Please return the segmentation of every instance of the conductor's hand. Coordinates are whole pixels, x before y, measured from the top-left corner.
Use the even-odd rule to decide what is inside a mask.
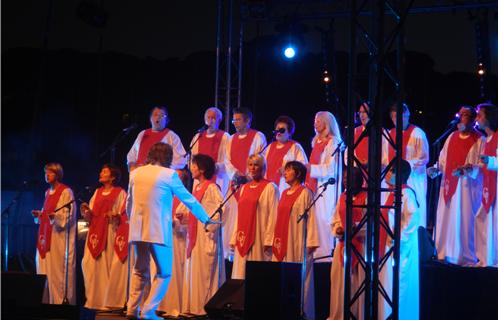
[[[222,223],[222,222],[218,220],[208,219],[204,225],[206,230],[207,228],[210,224],[218,225],[221,225]]]
[[[33,217],[37,218],[41,215],[42,211],[40,210],[32,210],[31,213],[33,216]]]

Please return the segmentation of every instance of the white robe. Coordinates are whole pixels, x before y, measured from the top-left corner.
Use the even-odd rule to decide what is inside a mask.
[[[230,138],[229,134],[225,132],[222,137],[218,152],[218,156],[215,160],[216,164],[216,173],[217,177],[216,182],[220,187],[223,195],[227,192],[229,185],[229,179],[225,165],[226,161],[227,153],[227,145]],[[198,138],[200,133],[197,133],[193,138],[190,145],[197,141],[192,147],[192,156],[199,153],[199,142]],[[206,138],[215,138],[216,133],[211,134],[206,134]]]
[[[62,304],[64,300],[66,267],[65,255],[66,251],[66,234],[69,227],[69,234],[68,266],[67,273],[68,278],[67,287],[67,298],[70,304],[76,304],[76,299],[75,288],[76,284],[75,269],[76,264],[75,257],[76,221],[76,206],[73,202],[69,209],[65,208],[55,213],[52,227],[51,246],[44,259],[39,254],[38,250],[36,250],[36,264],[37,274],[43,274],[47,275],[47,281],[44,293],[43,302],[53,304]],[[67,188],[62,192],[57,204],[56,209],[66,204],[75,198],[71,189]],[[39,223],[37,218],[35,218],[35,223]]]
[[[436,237],[436,246],[438,254],[438,259],[445,260],[452,263],[464,265],[473,264],[476,262],[474,242],[474,223],[475,215],[481,203],[482,195],[482,177],[480,173],[474,177],[470,175],[461,176],[458,180],[456,189],[448,205],[444,199],[444,187],[446,164],[448,153],[454,150],[448,150],[450,140],[452,136],[460,133],[458,131],[453,133],[448,137],[440,154],[438,164],[438,168],[442,173],[442,184],[440,190],[437,210]],[[479,156],[482,152],[483,143],[483,139],[478,139],[471,148],[467,154],[465,163],[470,163],[477,164],[479,161]]]
[[[336,179],[336,184],[328,186],[323,196],[316,201],[315,208],[319,236],[320,246],[314,253],[314,258],[330,256],[334,245],[334,238],[331,232],[330,227],[332,220],[332,215],[337,202],[342,191],[341,183],[342,179],[342,167],[341,152],[337,151],[333,157],[331,156],[337,148],[338,142],[334,136],[329,141],[321,155],[319,164],[312,164],[310,168],[310,178],[317,178],[317,188],[331,178]],[[316,262],[329,262],[333,259],[329,257],[322,259],[316,260]],[[317,192],[317,194],[322,191],[321,187]]]
[[[288,230],[287,249],[286,255],[281,262],[289,262],[302,263],[303,259],[303,237],[304,219],[298,225],[297,220],[313,200],[313,195],[310,189],[305,188],[298,197],[294,203],[291,210]],[[305,286],[304,290],[305,302],[304,306],[306,318],[311,320],[315,318],[314,293],[313,254],[307,254],[307,260]],[[319,246],[319,239],[314,207],[312,207],[308,214],[309,214],[307,230],[307,235],[306,248],[315,248]],[[274,255],[272,255],[272,261],[277,261]]]
[[[178,316],[182,311],[182,296],[186,255],[186,248],[187,224],[181,224],[180,220],[173,216],[173,259],[172,274],[168,289],[164,297],[158,307],[158,311],[163,311],[172,316]],[[176,212],[178,212],[179,207],[184,205],[180,204],[177,208]],[[153,263],[151,263],[151,269],[155,268]]]
[[[230,245],[234,247],[234,257],[232,273],[232,279],[245,279],[245,271],[246,261],[271,261],[271,253],[264,250],[265,246],[271,247],[272,245],[273,235],[277,212],[279,195],[277,186],[274,183],[270,182],[265,187],[258,201],[256,216],[255,238],[254,243],[247,253],[243,258],[240,254],[238,250],[235,246],[236,242],[236,232],[238,219],[235,220],[234,231],[230,240]],[[242,187],[241,193],[241,197],[243,197],[244,189],[251,187],[247,184]]]
[[[218,256],[218,232],[219,228],[215,225],[208,226],[207,232],[201,223],[197,223],[197,227],[196,242],[191,254],[191,257],[186,259],[185,266],[185,275],[183,283],[182,313],[188,313],[198,315],[202,315],[206,314],[204,306],[215,293],[225,280],[224,263],[224,259],[221,268],[221,280],[219,277],[220,266]],[[208,213],[212,214],[223,200],[222,194],[216,185],[210,183],[202,199],[201,204]],[[180,205],[179,210],[186,210],[184,206]],[[218,219],[217,215],[212,219]]]
[[[400,245],[399,291],[399,320],[419,319],[419,270],[418,247],[418,237],[419,217],[421,210],[417,205],[414,192],[410,190],[404,189],[402,197],[401,230]],[[379,279],[382,283],[389,297],[392,298],[393,265],[392,254],[384,265],[379,275]],[[379,295],[379,319],[386,319],[392,312],[390,308],[381,295]],[[389,224],[392,231],[394,224],[394,210],[389,210]],[[386,253],[390,246],[391,239],[388,236],[386,247]]]
[[[411,173],[407,183],[407,184],[415,190],[420,207],[419,225],[425,227],[426,227],[426,205],[427,181],[426,166],[429,160],[429,145],[424,131],[418,127],[415,127],[410,136],[406,149],[405,160],[409,162],[411,167]],[[389,153],[387,150],[383,153],[383,157],[382,161],[383,165],[387,165]],[[390,147],[386,149],[392,149]]]
[[[86,308],[98,310],[115,309],[124,307],[126,300],[126,289],[128,266],[127,259],[123,264],[115,252],[114,246],[116,233],[119,224],[112,219],[108,225],[107,240],[106,246],[100,256],[94,259],[88,247],[88,234],[85,242],[84,255],[81,264],[82,271],[84,279],[86,300],[85,305]],[[119,194],[112,208],[112,213],[117,215],[120,214],[126,199],[126,193],[123,189]],[[89,206],[93,209],[96,193],[95,192],[90,201]],[[103,196],[108,196],[111,192],[103,193]]]
[[[290,161],[298,161],[304,164],[309,163],[305,152],[301,145],[296,141],[290,148],[283,158],[281,167],[284,168],[286,163]],[[284,177],[282,175],[278,184],[280,194],[290,186],[285,182]],[[266,148],[264,152],[264,156],[268,164],[268,155],[271,145]],[[268,179],[267,172],[264,178]],[[279,149],[278,144],[276,149]],[[280,149],[281,148],[285,145],[281,145]]]
[[[495,203],[491,206],[489,212],[486,212],[482,205],[479,208],[475,220],[475,243],[476,255],[479,260],[478,266],[491,266],[498,267],[498,199],[498,194]],[[487,166],[488,170],[498,171],[498,149],[496,157],[488,157],[489,161]]]
[[[223,213],[223,219],[225,222],[223,226],[223,244],[224,254],[226,259],[233,259],[233,251],[231,248],[229,243],[233,233],[237,214],[237,202],[234,196],[228,202]],[[231,135],[228,141],[226,149],[225,169],[229,179],[232,179],[237,170],[235,168],[232,164],[230,158],[231,146],[234,135]],[[257,132],[253,140],[249,150],[249,155],[260,152],[266,145],[266,139],[263,133]],[[232,192],[228,189],[224,196],[225,198]],[[239,139],[247,137],[247,135],[239,136]]]
[[[327,320],[342,320],[344,315],[344,267],[342,261],[344,256],[342,251],[337,246],[334,251],[331,268],[330,279],[331,288],[330,297],[330,312]],[[356,267],[351,266],[351,296],[352,298],[360,286],[365,277],[364,271],[359,262]],[[349,309],[357,319],[364,319],[364,292],[356,301],[354,305]],[[337,230],[340,226],[344,231],[345,227],[342,224],[339,212],[339,202],[335,208],[331,225],[332,234],[336,237],[337,235]],[[364,230],[361,230],[358,236],[364,238]],[[363,250],[362,255],[366,254]]]
[[[173,151],[173,157],[170,169],[181,169],[185,167],[187,163],[186,152],[178,135],[174,131],[171,130],[165,135],[161,141],[168,144],[172,147]],[[142,140],[145,130],[142,130],[138,135],[134,143],[129,151],[127,155],[127,164],[134,163],[138,160],[138,156],[140,148],[140,144]]]

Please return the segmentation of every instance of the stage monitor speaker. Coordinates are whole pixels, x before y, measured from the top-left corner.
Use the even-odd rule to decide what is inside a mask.
[[[244,280],[240,280],[228,279],[208,302],[204,308],[210,318],[218,319],[223,318],[244,317]]]
[[[1,278],[2,282],[2,286],[1,290],[2,294],[2,306],[5,308],[34,307],[39,307],[42,301],[43,293],[46,282],[46,276],[28,273],[18,272],[3,272]]]
[[[245,304],[244,311],[245,319],[298,319],[300,314],[301,264],[297,263],[259,262],[248,261],[246,265]]]

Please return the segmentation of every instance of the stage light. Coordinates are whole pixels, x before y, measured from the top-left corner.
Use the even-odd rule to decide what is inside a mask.
[[[477,74],[480,76],[483,76],[485,73],[485,69],[483,63],[479,63],[478,66],[477,70]]]
[[[323,82],[327,84],[330,83],[331,79],[329,75],[327,70],[325,70],[323,74]]]
[[[296,54],[296,50],[292,45],[288,45],[284,50],[284,56],[288,59],[292,59],[294,58]]]

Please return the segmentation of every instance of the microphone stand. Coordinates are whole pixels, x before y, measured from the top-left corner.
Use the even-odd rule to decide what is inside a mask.
[[[336,175],[335,179],[337,183],[341,180],[339,178],[340,160],[340,156],[342,153],[341,146],[342,146],[344,142],[342,141],[340,141],[331,156],[332,158],[338,153],[339,153],[337,157],[336,158]],[[339,189],[337,186],[335,194],[334,203],[337,203],[339,195]]]
[[[108,148],[99,155],[99,158],[103,158],[107,153],[110,153],[110,163],[114,165],[115,159],[115,154],[117,145],[132,131],[132,129],[126,130],[128,129],[124,129],[117,134],[112,142]]]
[[[217,253],[218,253],[218,289],[221,287],[223,267],[224,260],[223,255],[223,237],[222,226],[219,226],[218,231]],[[223,207],[234,194],[238,191],[242,184],[237,184],[232,190],[228,197],[224,200],[210,217],[211,220],[219,212],[219,221],[222,222]]]
[[[298,218],[297,223],[299,224],[303,219],[303,237],[302,235],[303,243],[303,257],[301,271],[301,282],[300,305],[300,315],[299,319],[306,319],[306,315],[304,309],[304,301],[305,299],[304,294],[304,290],[306,278],[307,265],[308,261],[307,256],[307,228],[308,224],[309,212],[319,198],[322,197],[328,186],[327,183],[323,185],[323,189],[313,200],[310,204]]]
[[[8,205],[1,213],[2,219],[6,220],[5,221],[4,250],[3,254],[4,254],[4,266],[3,270],[8,272],[9,247],[9,231],[10,215],[10,211],[13,206],[18,203],[20,198],[24,192],[25,190],[24,189],[27,183],[23,183],[22,187],[18,190],[13,198]]]
[[[201,136],[207,129],[205,130],[198,130],[197,133],[197,138],[190,144],[189,148],[185,154],[184,157],[187,158],[188,162],[187,160],[188,169],[190,172],[191,160],[191,156],[193,147],[197,144]]]

